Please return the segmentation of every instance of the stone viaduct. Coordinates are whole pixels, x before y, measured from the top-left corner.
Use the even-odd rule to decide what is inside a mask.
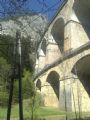
[[[90,0],[68,0],[64,2],[63,3],[58,12],[54,18],[48,26],[48,29],[46,30],[38,47],[37,54],[35,70],[35,74],[34,78],[37,89],[41,94],[43,98],[45,106],[61,107],[59,108],[62,110],[66,109],[69,111],[79,110],[84,111],[90,111],[90,97],[89,99],[90,93]]]

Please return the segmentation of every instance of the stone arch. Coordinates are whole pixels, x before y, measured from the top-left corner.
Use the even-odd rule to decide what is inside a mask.
[[[39,78],[36,83],[36,87],[41,91],[41,80]]]
[[[75,0],[73,7],[73,9],[78,19],[83,26],[83,27],[89,38],[90,38],[90,24],[89,26],[90,18],[90,12],[89,14],[90,8],[90,0]]]
[[[51,33],[57,44],[61,52],[61,54],[64,50],[64,19],[62,18],[58,18],[55,22],[51,30]]]
[[[53,90],[55,94],[59,101],[59,74],[55,71],[51,71],[48,76],[47,79],[46,83],[47,81],[53,89]]]
[[[82,84],[90,97],[90,54],[87,55],[78,60],[74,65],[72,71],[73,74],[77,75]]]

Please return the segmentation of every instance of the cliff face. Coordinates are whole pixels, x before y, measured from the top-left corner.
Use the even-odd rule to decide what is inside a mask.
[[[39,41],[40,36],[44,31],[47,24],[47,21],[45,17],[41,15],[33,14],[30,15],[28,15],[16,16],[1,20],[0,23],[2,27],[2,34],[6,34],[8,35],[15,36],[17,30],[20,30],[23,37],[32,37],[30,38],[36,41]]]
[[[1,20],[0,23],[0,33],[3,35],[9,35],[13,37],[17,36],[16,35],[16,32],[18,29],[21,33],[21,37],[26,38],[23,40],[27,39],[25,40],[29,42],[30,40],[30,46],[27,48],[29,48],[28,52],[29,50],[29,58],[31,66],[32,67],[34,67],[35,59],[36,49],[35,49],[38,42],[39,42],[40,38],[44,31],[47,25],[47,21],[45,17],[40,15],[34,14],[30,14],[32,15],[25,15],[12,17],[5,19]],[[24,54],[26,54],[25,52]]]

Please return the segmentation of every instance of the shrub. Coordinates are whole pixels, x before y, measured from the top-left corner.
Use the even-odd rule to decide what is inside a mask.
[[[36,92],[35,93],[35,88],[34,83],[31,79],[31,75],[30,71],[29,71],[25,69],[23,74],[22,83],[22,89],[23,99],[30,99],[34,96]],[[18,88],[18,80],[16,80],[14,86],[14,103],[17,103],[18,101],[18,91],[19,93]]]
[[[6,107],[8,102],[8,93],[6,92],[0,92],[0,106],[2,107]]]
[[[36,107],[43,106],[44,106],[44,102],[42,97],[40,93],[37,92],[36,95],[35,101]]]

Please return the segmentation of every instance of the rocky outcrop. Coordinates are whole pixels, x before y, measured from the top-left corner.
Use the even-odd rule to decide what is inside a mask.
[[[29,51],[28,49],[29,53],[29,58],[31,63],[31,67],[33,67],[35,62],[36,48],[37,45],[47,25],[47,21],[45,17],[39,14],[31,13],[33,14],[20,15],[7,18],[1,19],[0,22],[0,32],[1,34],[7,36],[5,35],[9,36],[8,35],[12,37],[16,37],[16,32],[18,29],[21,33],[21,37],[25,39],[23,40],[26,40],[26,42],[29,42],[27,43],[31,45],[28,45]],[[24,48],[26,49],[28,47]],[[26,51],[26,50],[23,51],[27,52]],[[26,54],[28,53],[24,53]]]
[[[1,19],[0,23],[2,28],[2,29],[1,33],[4,34],[8,35],[15,36],[17,30],[20,30],[23,37],[31,37],[31,40],[39,41],[40,37],[40,36],[44,31],[46,27],[47,23],[47,21],[45,17],[41,15],[37,14],[29,14],[27,15],[28,14],[20,16],[18,15],[19,16],[8,17],[10,18]]]

